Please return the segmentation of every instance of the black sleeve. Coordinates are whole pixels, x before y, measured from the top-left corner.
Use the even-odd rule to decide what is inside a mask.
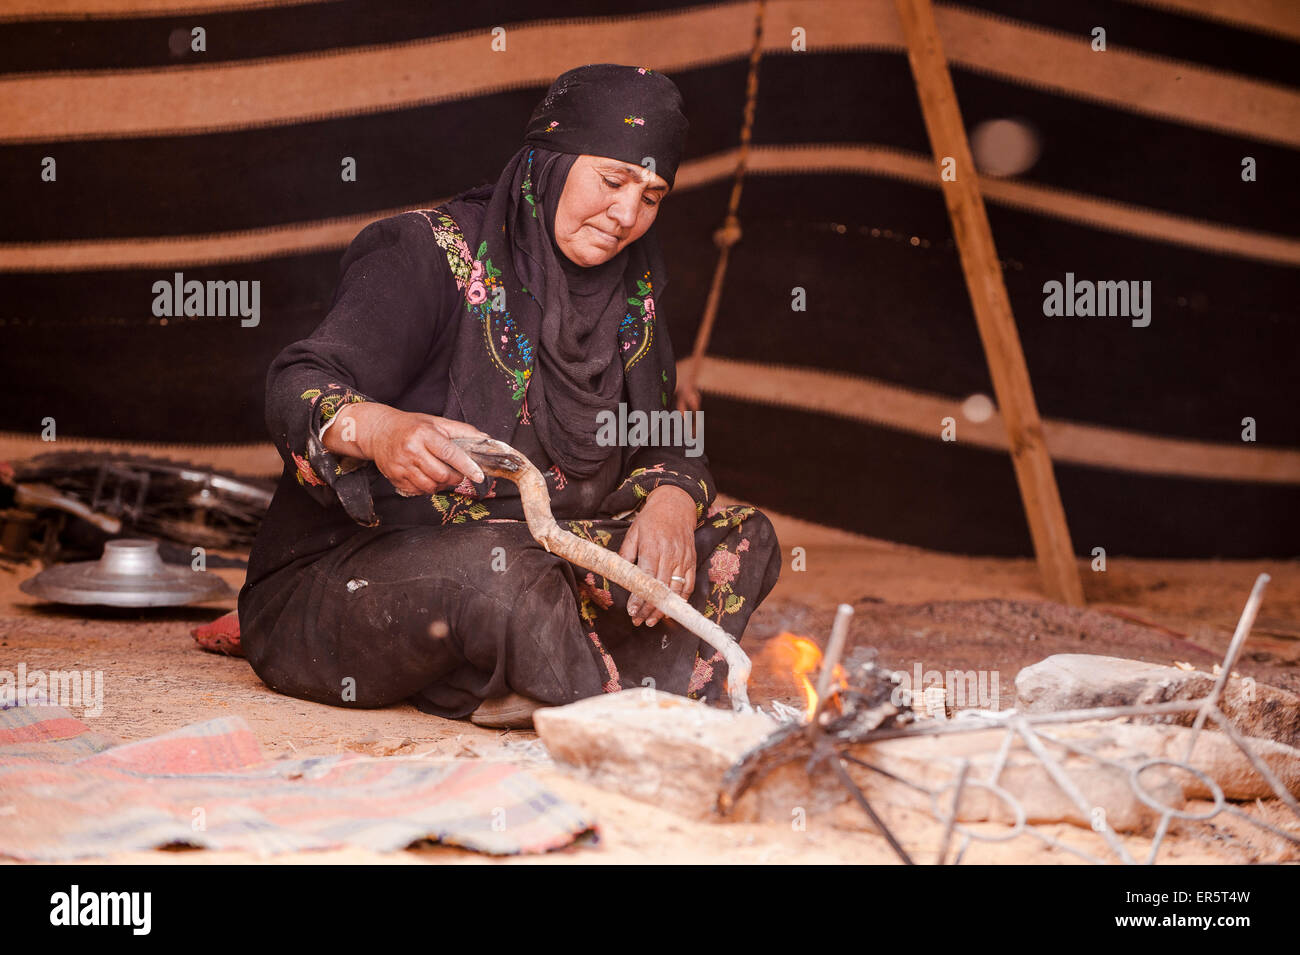
[[[458,294],[443,251],[434,240],[428,219],[418,213],[408,213],[373,222],[355,237],[340,262],[341,279],[329,313],[311,336],[287,346],[273,361],[267,378],[266,417],[272,441],[306,493],[328,508],[338,501],[353,521],[370,526],[377,523],[369,486],[374,463],[333,455],[321,442],[321,430],[345,403],[372,400],[391,404],[426,365],[442,324],[455,314],[447,305]]]

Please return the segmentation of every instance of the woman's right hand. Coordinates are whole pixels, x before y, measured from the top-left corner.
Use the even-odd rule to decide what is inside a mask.
[[[347,404],[338,413],[338,419],[326,432],[324,442],[327,449],[340,454],[372,460],[399,493],[405,496],[434,493],[459,485],[467,474],[477,483],[484,479],[483,472],[452,439],[458,437],[489,437],[468,423],[426,414],[406,412],[373,401]]]

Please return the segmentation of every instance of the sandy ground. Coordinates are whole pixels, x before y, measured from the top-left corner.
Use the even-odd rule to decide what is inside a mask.
[[[188,630],[234,607],[233,600],[177,610],[80,612],[43,606],[16,588],[37,567],[0,564],[0,668],[104,670],[106,707],[92,728],[128,742],[213,717],[240,715],[256,733],[268,757],[352,751],[375,755],[508,759],[522,763],[563,796],[587,809],[599,821],[599,839],[540,857],[495,859],[438,845],[382,855],[353,849],[277,856],[269,862],[483,863],[488,864],[672,862],[893,862],[896,857],[852,804],[808,819],[805,831],[788,824],[703,823],[587,784],[554,767],[529,732],[488,730],[423,714],[406,705],[368,711],[345,710],[284,697],[264,687],[244,661],[198,651]],[[856,607],[851,644],[876,646],[884,662],[902,669],[997,669],[1006,696],[1020,667],[1055,652],[1109,653],[1167,663],[1185,659],[1206,670],[1221,657],[1256,574],[1272,575],[1259,621],[1237,670],[1300,691],[1300,562],[1110,560],[1105,573],[1094,573],[1082,562],[1089,609],[1080,613],[1043,602],[1033,561],[943,555],[857,537],[772,515],[787,556],[794,546],[806,549],[806,571],[785,570],[773,594],[752,618],[745,642],[759,658],[764,640],[786,629],[824,643],[835,606],[844,601]],[[1287,857],[1285,842],[1220,814],[1212,824],[1174,830],[1160,860],[1196,863],[1270,861]],[[1070,863],[1075,858],[1025,836],[1005,844],[975,844],[965,858],[973,862]],[[942,833],[933,819],[887,805],[881,813],[917,858],[932,862]],[[242,862],[256,858],[246,853],[191,850],[128,853],[102,862],[189,863]],[[792,679],[758,667],[752,690],[756,702],[798,700]],[[1063,825],[1052,829],[1057,838],[1097,855],[1106,854],[1095,834]],[[1286,816],[1268,803],[1263,809],[1274,823],[1287,826]],[[1139,857],[1148,842],[1133,837],[1129,850]],[[238,588],[240,571],[215,570]]]

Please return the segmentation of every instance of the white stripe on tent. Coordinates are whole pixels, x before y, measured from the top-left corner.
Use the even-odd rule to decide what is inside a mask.
[[[958,443],[1004,452],[1008,450],[1006,429],[998,413],[980,424],[967,419],[961,409],[963,399],[910,389],[865,377],[815,369],[733,360],[710,356],[705,358],[697,384],[702,391],[742,400],[856,420],[940,440],[943,417],[954,418]],[[1166,437],[1056,419],[1043,418],[1044,438],[1053,461],[1145,474],[1271,484],[1300,484],[1300,451],[1266,446],[1255,447]]]
[[[599,50],[605,62],[644,63],[666,72],[748,58],[753,34],[753,5],[737,3],[615,19],[533,22],[507,26],[507,52],[493,53],[488,30],[379,46],[255,60],[122,71],[91,71],[0,77],[0,142],[32,142],[153,135],[177,135],[288,124],[379,112],[547,84],[572,62],[572,50]],[[1121,109],[1262,141],[1300,148],[1300,95],[1292,89],[1202,66],[1114,47],[1101,54],[1090,50],[1090,37],[1065,34],[959,8],[939,8],[936,15],[950,64]],[[808,4],[776,0],[768,6],[764,44],[768,54],[789,53],[792,28],[805,28],[809,51],[904,48],[892,0]]]
[[[705,357],[700,384],[703,391],[740,400],[795,409],[864,422],[939,440],[943,417],[953,416],[959,443],[997,451],[1007,451],[1006,431],[997,413],[981,424],[966,420],[961,410],[962,399],[910,389],[869,378],[830,371]],[[1300,484],[1300,451],[1263,446],[1250,447],[1163,437],[1056,419],[1043,419],[1045,438],[1054,461],[1155,475],[1270,484]],[[44,442],[36,435],[0,432],[0,461],[19,461],[50,451],[128,453],[167,458],[214,469],[259,476],[279,475],[282,462],[271,443],[208,445],[89,439],[60,435],[57,443]]]

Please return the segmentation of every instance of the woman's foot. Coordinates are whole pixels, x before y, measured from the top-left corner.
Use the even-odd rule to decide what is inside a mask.
[[[491,728],[520,729],[533,727],[533,712],[548,705],[514,692],[506,696],[483,701],[470,717],[471,722],[477,725]]]

